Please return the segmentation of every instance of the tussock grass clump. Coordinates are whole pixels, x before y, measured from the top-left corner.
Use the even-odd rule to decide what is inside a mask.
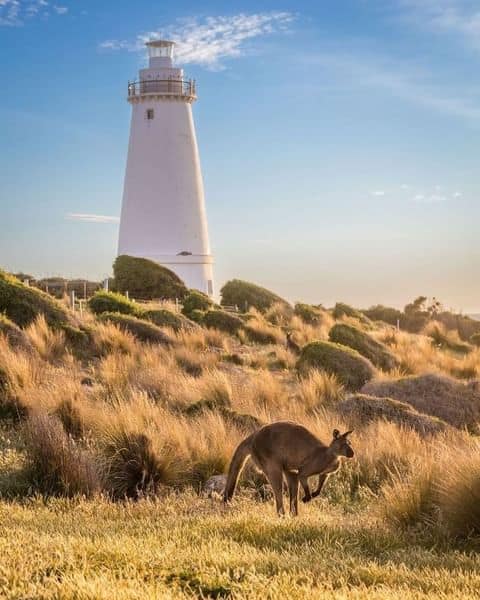
[[[83,449],[66,434],[59,419],[45,414],[34,414],[27,420],[24,431],[29,471],[36,487],[44,493],[71,497],[79,494],[87,496],[91,495],[100,489],[100,479],[94,459],[87,451]]]
[[[468,354],[472,351],[472,347],[468,344],[461,341],[458,335],[458,332],[448,331],[443,324],[435,321],[432,321],[426,325],[423,330],[423,334],[431,338],[433,343],[440,348],[460,354]]]
[[[208,310],[203,317],[203,324],[207,327],[216,329],[234,335],[245,325],[242,319],[235,315],[221,310]]]
[[[288,302],[274,293],[267,289],[252,283],[236,279],[227,282],[220,291],[221,295],[221,306],[236,306],[241,310],[246,312],[251,308],[255,308],[261,312],[265,312],[275,304],[280,304],[289,306]]]
[[[293,310],[291,306],[287,304],[276,302],[264,313],[264,319],[274,325],[281,326],[286,326],[290,321],[293,315]]]
[[[43,314],[48,324],[55,328],[59,328],[63,326],[72,324],[73,320],[65,307],[58,301],[38,289],[27,286],[14,277],[0,270],[0,313],[4,313],[9,319],[21,327],[27,326],[36,319],[38,315]]]
[[[411,527],[419,524],[434,524],[439,518],[437,479],[438,481],[438,467],[432,458],[426,457],[421,461],[414,461],[410,467],[408,473],[393,473],[391,481],[386,483],[382,488],[378,509],[380,516],[397,527]]]
[[[130,498],[137,499],[142,496],[154,494],[158,492],[161,486],[171,485],[180,480],[183,473],[178,454],[168,443],[155,444],[148,433],[130,429],[125,423],[117,422],[104,432],[101,440],[102,448],[102,463],[108,492],[116,499]]]
[[[268,323],[261,318],[256,317],[251,319],[243,326],[248,338],[252,342],[262,344],[280,344],[285,343],[285,336],[279,328]]]
[[[55,330],[49,327],[43,313],[26,328],[25,332],[31,344],[43,359],[50,362],[56,362],[60,360],[65,353],[65,346],[66,342],[64,330]]]
[[[445,525],[450,533],[464,539],[474,536],[480,537],[480,446],[477,441],[468,448],[460,450],[453,461],[450,457],[445,457],[443,469],[437,485],[438,497],[438,503]]]
[[[375,420],[382,419],[402,426],[409,427],[421,434],[435,434],[446,430],[447,424],[439,419],[431,416],[420,413],[413,408],[410,404],[389,398],[374,397],[363,394],[356,394],[350,396],[336,404],[336,409],[343,418],[346,421],[352,426],[365,425]]]
[[[386,397],[408,403],[421,413],[436,417],[460,429],[466,428],[475,433],[479,430],[480,414],[480,390],[455,380],[447,376],[438,374],[427,374],[418,376],[404,377],[399,379],[378,381],[367,383],[362,389],[362,393],[378,397]]]
[[[122,330],[130,333],[142,342],[146,342],[156,344],[169,345],[173,345],[173,339],[161,329],[152,323],[133,316],[117,313],[107,313],[103,313],[98,317],[101,321],[115,324]]]
[[[302,348],[301,354],[296,366],[302,374],[308,373],[310,369],[319,369],[336,376],[341,383],[348,389],[354,391],[359,389],[374,376],[374,369],[370,362],[353,349],[337,344],[330,342],[319,341],[308,344]]]
[[[2,313],[0,313],[0,335],[4,336],[12,348],[18,348],[25,351],[33,350],[30,342],[24,331],[17,325]]]
[[[41,361],[31,355],[10,347],[5,338],[0,335],[0,419],[7,419],[20,420],[26,417],[30,409],[29,392],[39,386],[44,376],[44,366]]]
[[[368,359],[371,363],[377,367],[387,371],[397,368],[399,364],[394,355],[384,346],[366,333],[355,327],[344,323],[337,323],[330,331],[329,335],[330,341],[352,348]]]
[[[343,399],[345,394],[343,385],[340,384],[336,376],[323,371],[312,370],[304,377],[300,379],[298,387],[298,398],[307,412],[308,411],[317,409],[321,407],[329,407],[334,406]]]
[[[103,313],[118,313],[136,316],[141,316],[141,311],[139,305],[132,301],[122,294],[114,292],[98,291],[89,299],[88,304],[90,309],[94,314],[99,315]]]

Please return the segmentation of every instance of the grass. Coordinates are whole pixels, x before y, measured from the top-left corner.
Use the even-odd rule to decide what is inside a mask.
[[[278,519],[268,504],[261,504],[247,498],[237,500],[232,508],[226,511],[217,502],[187,493],[133,503],[112,503],[105,500],[33,500],[24,504],[0,503],[0,551],[2,558],[0,569],[0,595],[7,600],[15,598],[118,598],[122,599],[167,598],[356,598],[360,599],[385,598],[475,598],[480,586],[480,555],[432,544],[431,540],[386,528],[370,517],[363,518],[326,508],[323,502],[312,503],[304,508],[302,520]]]
[[[480,514],[480,448],[476,435],[480,412],[480,389],[475,378],[480,367],[480,348],[463,354],[426,336],[399,332],[386,324],[368,324],[368,336],[386,346],[400,366],[391,371],[369,369],[368,393],[404,402],[369,398],[365,420],[344,410],[345,403],[358,402],[324,356],[317,367],[297,373],[297,358],[285,346],[285,331],[291,331],[299,344],[324,345],[334,323],[367,328],[367,324],[343,311],[336,322],[333,312],[316,306],[297,315],[290,306],[276,303],[262,314],[253,310],[240,318],[241,328],[230,334],[215,327],[168,328],[118,314],[116,318],[135,325],[131,329],[87,313],[77,325],[89,334],[83,355],[72,354],[65,329],[50,326],[40,315],[13,336],[0,335],[0,597],[11,598],[329,598],[474,598],[479,582]],[[227,509],[201,492],[209,477],[225,473],[237,444],[262,424],[285,419],[299,422],[328,444],[334,428],[345,430],[357,424],[352,440],[356,455],[328,480],[320,498],[301,508],[299,519],[277,519],[264,479],[248,466],[232,506]],[[434,414],[455,426],[437,432],[414,425]],[[141,341],[144,325],[168,345]],[[172,310],[168,304],[142,304],[142,310]],[[357,359],[342,366],[356,377]],[[411,418],[394,419],[400,409]],[[456,333],[447,332],[449,341],[457,341]],[[28,343],[17,344],[20,335]]]

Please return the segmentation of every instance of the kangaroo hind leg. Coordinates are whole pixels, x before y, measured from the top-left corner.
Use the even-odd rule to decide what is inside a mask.
[[[280,516],[285,514],[283,503],[283,476],[282,469],[275,464],[270,463],[264,465],[263,468],[264,473],[270,484],[272,488],[274,495],[277,513]]]
[[[289,495],[290,505],[290,513],[293,517],[298,515],[298,501],[299,481],[298,474],[290,472],[285,472],[285,477],[287,481]]]

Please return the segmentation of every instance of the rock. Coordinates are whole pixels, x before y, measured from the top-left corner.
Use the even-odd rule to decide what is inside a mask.
[[[204,485],[203,492],[210,498],[216,495],[222,495],[226,485],[227,476],[223,474],[221,475],[215,475],[209,478]]]

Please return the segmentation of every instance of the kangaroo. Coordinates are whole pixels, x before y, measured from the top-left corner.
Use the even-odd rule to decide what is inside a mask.
[[[300,346],[292,339],[292,334],[289,330],[286,334],[286,345],[287,349],[292,351],[292,352],[296,354],[300,354],[301,350]]]
[[[235,451],[230,465],[223,497],[225,503],[230,501],[234,493],[239,476],[248,458],[252,458],[257,467],[262,471],[270,483],[274,493],[276,509],[279,516],[285,514],[283,503],[283,479],[285,478],[289,492],[290,512],[293,516],[298,516],[298,492],[300,483],[305,494],[302,500],[306,502],[319,495],[329,474],[339,469],[342,458],[351,458],[355,455],[348,438],[352,431],[348,431],[341,435],[337,428],[333,432],[333,439],[328,447],[304,427],[292,422],[277,422],[265,426],[242,441]],[[311,494],[308,482],[308,477],[319,474],[318,488]]]

